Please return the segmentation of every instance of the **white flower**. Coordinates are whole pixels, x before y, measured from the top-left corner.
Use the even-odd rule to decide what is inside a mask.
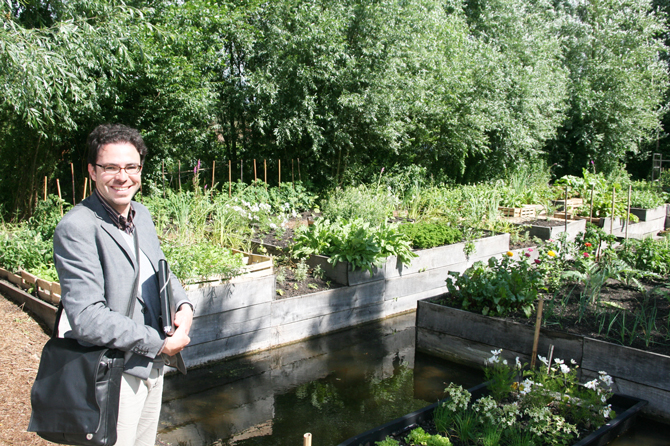
[[[550,365],[548,363],[548,361],[546,357],[541,357],[543,356],[538,355],[538,359],[543,363],[546,365]]]
[[[598,387],[598,381],[594,379],[594,380],[588,382],[584,384],[585,387],[592,390],[596,390]]]
[[[277,225],[273,223],[270,223],[269,226],[272,229],[277,229]]]
[[[573,359],[571,359],[570,362],[572,365],[577,365],[577,362]]]
[[[609,387],[610,386],[613,384],[613,380],[611,376],[609,376],[606,372],[602,371],[599,372],[600,376],[600,379],[605,385]]]
[[[556,358],[554,358],[554,362],[557,364],[564,364],[564,361],[560,359]]]
[[[521,369],[522,367],[522,365],[520,361],[519,357],[516,357],[515,362],[515,366],[517,369]]]
[[[503,360],[503,364],[506,365],[507,365],[507,360]]]
[[[567,366],[563,364],[561,364],[560,366],[562,374],[568,374],[570,372],[570,368]]]

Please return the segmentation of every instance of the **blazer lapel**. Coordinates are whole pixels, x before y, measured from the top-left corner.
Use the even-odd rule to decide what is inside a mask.
[[[137,263],[136,257],[121,234],[119,229],[116,227],[111,218],[100,202],[96,194],[92,194],[91,197],[91,208],[98,218],[98,220],[102,229],[109,234],[123,251],[130,262],[131,263],[136,274],[139,269]]]

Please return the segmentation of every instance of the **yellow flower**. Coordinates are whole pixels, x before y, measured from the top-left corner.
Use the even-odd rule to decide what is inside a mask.
[[[506,255],[510,257],[511,257],[515,254],[511,251],[507,251]]]
[[[551,257],[555,257],[556,255],[557,254],[553,251],[551,250],[546,253]]]

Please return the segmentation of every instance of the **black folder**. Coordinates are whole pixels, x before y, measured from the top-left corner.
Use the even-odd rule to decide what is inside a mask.
[[[162,259],[159,262],[159,268],[158,272],[160,303],[161,312],[159,321],[162,328],[166,335],[170,336],[175,332],[174,319],[176,311],[171,284],[170,283],[171,277],[168,265],[166,260]]]

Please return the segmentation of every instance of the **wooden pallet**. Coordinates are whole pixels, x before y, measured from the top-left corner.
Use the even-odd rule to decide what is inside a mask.
[[[536,206],[532,205],[528,205],[520,208],[516,207],[497,207],[502,217],[517,218],[536,218]]]

